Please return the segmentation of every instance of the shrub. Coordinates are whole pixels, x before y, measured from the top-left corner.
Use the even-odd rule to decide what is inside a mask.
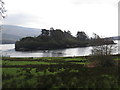
[[[106,67],[115,66],[116,64],[115,60],[114,62],[112,55],[111,57],[112,52],[116,49],[111,45],[101,45],[103,46],[99,46],[93,47],[92,51],[92,55],[90,59],[89,60],[93,62],[95,62],[93,63],[97,65],[95,66],[99,66]]]

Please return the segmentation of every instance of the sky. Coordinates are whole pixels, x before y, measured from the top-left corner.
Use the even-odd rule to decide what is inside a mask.
[[[4,24],[12,25],[16,25],[21,26],[34,28],[45,29],[50,29],[50,27],[53,27],[54,29],[69,30],[71,31],[72,35],[76,36],[77,31],[83,31],[91,37],[94,32],[102,37],[118,36],[118,1],[120,0],[2,0],[5,2],[5,6],[7,11],[7,15],[5,19]]]

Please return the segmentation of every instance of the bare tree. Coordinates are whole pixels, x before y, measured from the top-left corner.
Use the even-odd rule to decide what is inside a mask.
[[[6,14],[5,13],[6,11],[4,5],[5,3],[1,0],[0,1],[0,45],[2,42],[2,28],[3,30],[2,25],[4,17],[5,19]]]
[[[5,18],[6,14],[5,13],[6,11],[4,5],[5,3],[1,0],[0,1],[0,14],[2,18]]]
[[[100,46],[94,46],[92,50],[92,55],[89,59],[93,64],[94,62],[94,66],[100,66],[105,67],[109,67],[117,65],[117,61],[116,63],[114,59],[113,61],[113,57],[112,54],[116,49],[116,47],[112,45],[102,45]]]
[[[112,45],[102,45],[100,46],[94,46],[92,50],[92,55],[100,55],[98,56],[103,55],[101,56],[111,55],[113,51],[114,53],[115,49],[117,48]]]

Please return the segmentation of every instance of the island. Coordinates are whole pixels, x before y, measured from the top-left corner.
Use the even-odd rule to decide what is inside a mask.
[[[83,31],[78,31],[76,35],[77,36],[73,36],[69,30],[67,31],[63,31],[60,29],[58,29],[54,30],[54,28],[50,28],[50,30],[44,29],[41,30],[41,34],[39,36],[35,37],[26,37],[22,38],[18,41],[16,41],[15,46],[15,50],[18,51],[25,51],[40,50],[44,50],[57,49],[70,48],[81,47],[94,46],[110,44],[115,44],[112,39],[108,38],[100,38],[99,35],[98,35],[94,33],[94,37],[91,37],[91,38]]]

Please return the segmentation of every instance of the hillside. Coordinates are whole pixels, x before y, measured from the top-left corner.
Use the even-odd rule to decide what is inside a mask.
[[[115,36],[117,37],[109,37],[113,40],[120,40],[120,36]]]
[[[32,28],[23,27],[19,26],[7,25],[3,25],[2,28],[3,28],[2,35],[2,43],[6,44],[9,43],[16,43],[14,42],[24,37],[31,36],[36,36],[40,35],[41,31],[40,29]]]
[[[120,40],[120,36],[115,36],[111,37],[104,37],[107,39],[116,40]]]

